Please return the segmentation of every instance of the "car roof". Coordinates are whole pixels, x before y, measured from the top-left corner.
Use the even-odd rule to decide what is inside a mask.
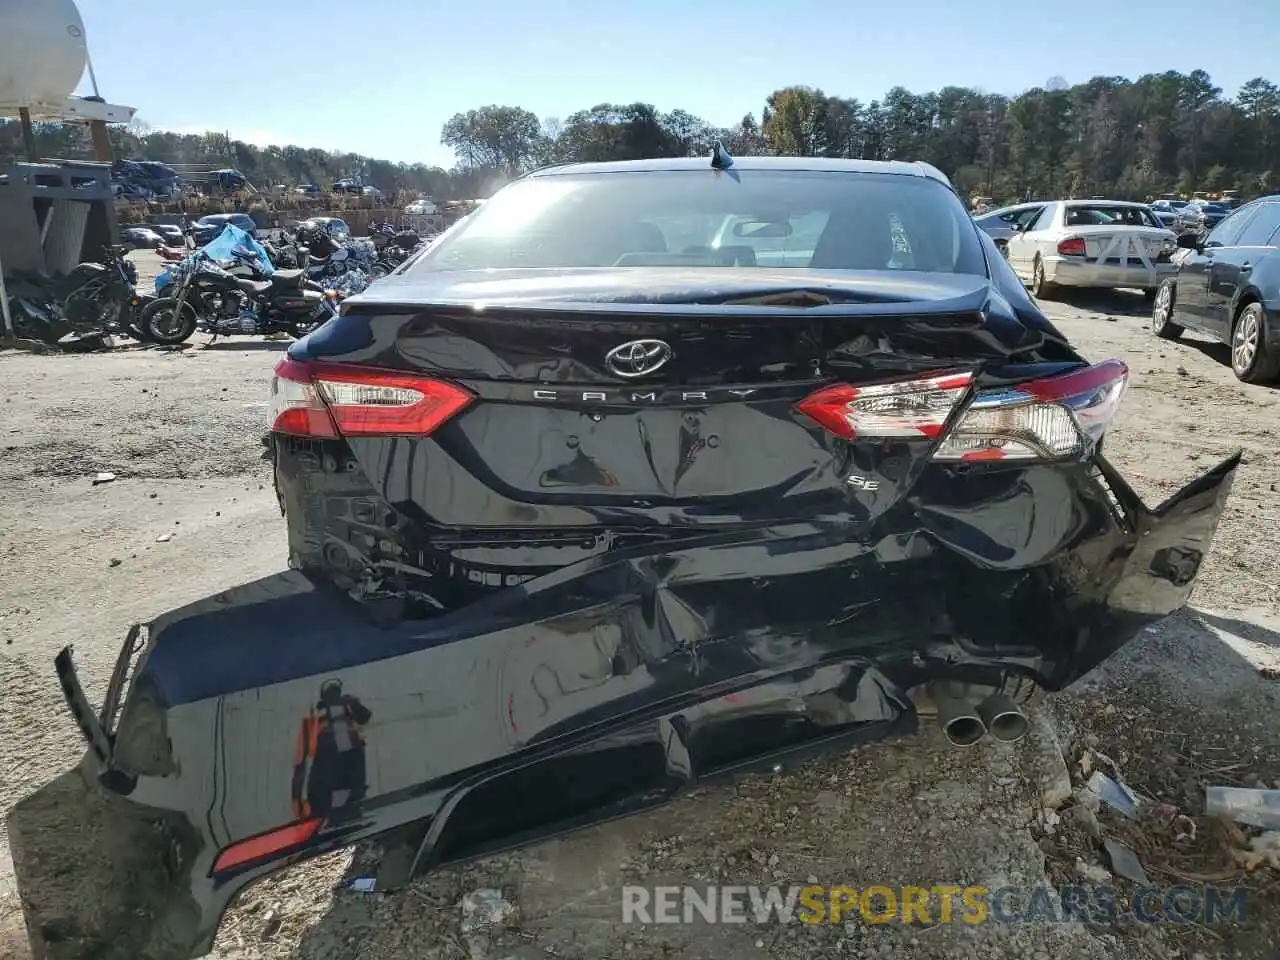
[[[887,161],[841,158],[748,156],[734,158],[730,170],[741,171],[756,170],[892,174],[939,180],[950,188],[950,182],[937,168],[920,161]],[[529,179],[565,175],[632,172],[665,172],[695,170],[712,170],[710,158],[706,157],[688,158],[665,158],[587,163],[574,163],[545,167],[528,174]]]
[[[1067,206],[1093,206],[1104,205],[1126,207],[1147,207],[1148,204],[1130,201],[1104,199],[1100,200],[1076,199],[1063,201]]]
[[[1021,203],[1014,204],[992,209],[978,215],[975,219],[980,219],[1007,213],[1011,211],[1046,206],[1050,201],[1030,201]]]

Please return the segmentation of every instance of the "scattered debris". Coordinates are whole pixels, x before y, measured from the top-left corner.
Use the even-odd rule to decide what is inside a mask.
[[[1039,825],[1047,835],[1052,835],[1055,829],[1061,821],[1061,817],[1056,811],[1047,809],[1041,809],[1038,814]]]
[[[1272,869],[1280,870],[1280,831],[1268,831],[1251,839],[1247,850],[1238,850],[1234,852],[1236,860],[1248,871],[1252,872],[1264,863],[1268,864]]]
[[[1109,768],[1115,777],[1119,778],[1119,766],[1108,754],[1097,748],[1096,743],[1091,747],[1086,749],[1082,755],[1079,763],[1082,776],[1087,777],[1091,774],[1092,770],[1101,766]],[[1115,712],[1114,705],[1108,705],[1106,713],[1111,714]],[[1158,632],[1158,626],[1147,627],[1148,632]]]
[[[172,534],[166,533],[158,536],[155,542],[160,543],[167,542],[172,539]]]
[[[1073,793],[1073,804],[1068,812],[1073,819],[1082,826],[1086,833],[1091,839],[1096,841],[1101,839],[1102,831],[1097,815],[1101,805],[1098,797],[1087,789],[1081,788]]]
[[[108,564],[110,567],[114,567],[118,566],[123,562],[118,558],[111,558]]]
[[[109,472],[98,472],[92,480],[92,485],[99,485],[109,483],[116,479],[116,474]]]
[[[1197,827],[1195,821],[1185,814],[1178,814],[1173,818],[1172,825],[1174,832],[1174,841],[1178,843],[1191,842],[1197,838]]]
[[[482,888],[464,895],[461,902],[462,918],[462,930],[464,934],[478,931],[488,927],[500,925],[515,914],[515,906],[507,901],[500,890],[491,888]]]
[[[353,880],[348,884],[348,888],[354,892],[367,893],[375,892],[376,878],[372,877],[362,877]]]
[[[1149,880],[1138,857],[1129,847],[1113,839],[1106,839],[1103,844],[1114,873],[1123,878],[1142,885],[1148,884]]]
[[[1219,786],[1206,787],[1206,815],[1228,819],[1241,824],[1269,829],[1280,829],[1280,790],[1256,789]]]
[[[1075,869],[1077,874],[1091,883],[1102,886],[1109,885],[1112,878],[1110,872],[1100,865],[1087,863],[1082,858],[1076,858]]]
[[[63,351],[69,353],[81,353],[113,348],[115,344],[114,339],[108,335],[100,332],[93,332],[81,334],[72,332],[65,335],[58,339],[56,345]]]
[[[1124,784],[1099,771],[1094,771],[1086,786],[1099,800],[1129,819],[1135,819],[1138,814],[1140,802],[1136,795]]]
[[[1034,779],[1038,792],[1038,807],[1047,810],[1057,810],[1070,798],[1073,790],[1070,773],[1056,731],[1043,715],[1034,712],[1031,717],[1031,729],[1024,741],[1030,770],[1029,776]]]
[[[262,929],[260,933],[260,939],[267,940],[273,938],[280,928],[283,918],[279,911],[270,908],[265,915]]]

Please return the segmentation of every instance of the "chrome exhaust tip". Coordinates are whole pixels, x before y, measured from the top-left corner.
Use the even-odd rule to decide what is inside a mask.
[[[934,682],[928,686],[929,696],[937,710],[937,719],[947,739],[953,744],[959,746],[973,746],[987,734],[986,725],[970,700],[964,696],[965,688],[961,685]]]
[[[1029,721],[1016,702],[1001,692],[990,696],[979,704],[977,710],[981,722],[997,741],[1010,743],[1020,740],[1029,730]]]

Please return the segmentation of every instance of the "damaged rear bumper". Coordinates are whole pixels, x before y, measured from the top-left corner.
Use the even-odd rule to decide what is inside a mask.
[[[63,691],[90,748],[81,764],[18,804],[9,816],[11,849],[36,958],[188,958],[208,953],[224,909],[244,886],[290,863],[373,837],[396,840],[405,854],[383,879],[394,884],[436,865],[481,855],[650,807],[699,782],[914,728],[913,688],[938,678],[998,687],[1017,677],[1053,690],[1070,683],[1187,599],[1218,522],[1239,460],[1237,454],[1152,511],[1105,462],[1077,473],[1029,469],[992,488],[980,509],[918,501],[873,536],[853,542],[846,531],[797,527],[705,537],[664,552],[638,548],[563,569],[436,620],[376,622],[365,607],[295,571],[266,578],[167,614],[129,638],[99,712],[81,692],[69,650],[57,660]]]

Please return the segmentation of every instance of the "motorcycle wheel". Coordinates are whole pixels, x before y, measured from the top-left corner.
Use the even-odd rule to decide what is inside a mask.
[[[160,298],[149,303],[143,310],[138,321],[151,342],[163,345],[174,345],[185,341],[195,332],[199,315],[190,303],[184,303],[180,317],[177,310],[178,302],[175,298]]]

